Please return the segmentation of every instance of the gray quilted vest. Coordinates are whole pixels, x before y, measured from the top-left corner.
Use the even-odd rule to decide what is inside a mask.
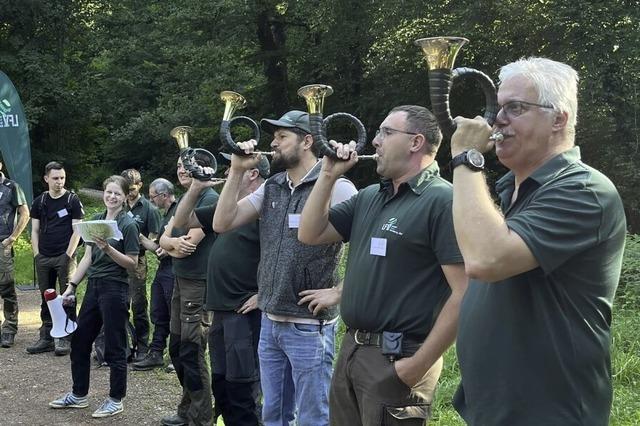
[[[260,239],[261,255],[258,273],[259,294],[258,305],[263,312],[272,314],[326,320],[334,319],[338,315],[337,306],[323,310],[316,318],[309,311],[307,305],[297,306],[300,297],[298,294],[301,290],[330,288],[338,284],[337,266],[342,250],[342,243],[312,246],[299,242],[297,236],[298,228],[289,228],[289,214],[300,214],[319,174],[321,164],[319,161],[301,183],[291,192],[284,172],[274,175],[265,182],[263,203],[260,221]]]

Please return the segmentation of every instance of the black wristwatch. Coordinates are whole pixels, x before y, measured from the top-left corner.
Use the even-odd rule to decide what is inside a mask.
[[[485,162],[484,156],[478,151],[474,149],[470,149],[457,155],[452,159],[450,164],[452,172],[457,166],[463,165],[467,166],[470,170],[475,171],[480,171],[484,170]]]

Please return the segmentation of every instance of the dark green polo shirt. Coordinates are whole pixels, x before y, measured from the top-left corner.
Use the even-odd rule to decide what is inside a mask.
[[[177,276],[183,278],[197,280],[206,280],[207,266],[209,251],[215,239],[215,234],[206,234],[204,238],[199,243],[194,253],[184,258],[172,258],[173,273]],[[211,188],[207,188],[206,190],[202,191],[196,203],[196,208],[201,207],[215,205],[219,195]],[[174,227],[171,236],[176,237],[186,235],[189,230],[180,229]],[[182,197],[177,201],[178,205]]]
[[[498,182],[498,191],[508,227],[522,238],[540,265],[535,269],[492,284],[471,280],[461,307],[457,344],[462,380],[453,404],[469,425],[560,425],[564,426],[607,425],[612,397],[610,358],[610,342],[611,308],[620,273],[626,228],[622,202],[613,184],[603,174],[581,162],[579,148],[575,147],[545,163],[520,185],[515,203],[509,205],[516,184],[511,172]]]
[[[125,204],[128,210],[127,213],[135,222],[139,228],[139,232],[147,238],[151,232],[159,236],[162,220],[160,214],[155,206],[154,206],[142,195],[136,202],[133,207],[129,208],[127,203]],[[145,251],[144,247],[140,244],[140,254],[144,255]]]
[[[128,284],[128,275],[127,270],[116,263],[93,243],[86,243],[92,247],[92,251],[91,264],[87,272],[87,277],[92,279],[97,278],[107,278]],[[122,253],[129,255],[138,255],[139,251],[139,233],[138,228],[133,219],[126,214],[123,209],[118,215],[115,220],[119,229],[123,235],[123,239],[119,240],[109,239],[108,242],[113,248]],[[94,215],[91,220],[104,220],[106,216],[106,210],[105,212]]]
[[[451,208],[452,202],[452,185],[440,177],[438,166],[435,162],[407,182],[400,185],[398,192],[394,197],[391,180],[383,180],[381,184],[369,186],[350,199],[330,209],[329,221],[350,245],[340,308],[343,320],[348,327],[378,332],[385,331],[402,332],[415,339],[424,339],[430,331],[443,305],[450,294],[450,289],[440,265],[459,263],[463,261],[456,242],[453,228]],[[386,255],[371,254],[372,237],[386,241]]]
[[[249,298],[258,292],[257,277],[257,271],[260,258],[259,229],[259,222],[256,221],[218,235],[210,251],[208,264],[206,309],[220,311],[236,311]],[[195,213],[207,234],[213,233],[212,224],[215,206],[209,206],[196,209]]]

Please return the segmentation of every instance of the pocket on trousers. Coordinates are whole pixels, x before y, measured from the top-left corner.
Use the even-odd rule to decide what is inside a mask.
[[[201,323],[202,319],[200,314],[194,314],[190,315],[183,313],[181,316],[181,325],[180,323],[181,331],[181,339],[184,343],[186,341],[193,342],[199,344],[204,334],[203,328]]]
[[[184,303],[180,317],[181,323],[181,329],[182,341],[189,341],[199,343],[203,335],[203,329],[202,325],[203,317],[202,304],[190,301]]]
[[[315,336],[319,334],[320,327],[319,325],[311,324],[297,323],[293,323],[292,322],[294,330],[298,333],[296,334],[304,335]]]
[[[242,341],[232,342],[227,349],[227,363],[226,380],[232,382],[248,382],[258,380],[259,376],[256,359],[257,359],[256,351],[250,341],[244,340]]]
[[[385,405],[383,408],[381,426],[402,425],[413,425],[418,426],[425,425],[431,414],[431,408],[430,404],[413,404],[415,405],[397,406]]]

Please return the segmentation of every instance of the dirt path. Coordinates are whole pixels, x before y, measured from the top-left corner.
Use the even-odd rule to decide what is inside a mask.
[[[71,389],[70,357],[56,357],[52,352],[35,355],[27,354],[25,348],[36,340],[40,324],[39,315],[39,291],[26,291],[18,290],[19,308],[19,329],[14,347],[8,349],[0,348],[0,425],[83,425],[87,424],[134,425],[159,424],[160,417],[173,413],[181,395],[181,389],[175,374],[157,370],[147,372],[129,371],[127,396],[124,402],[124,412],[112,418],[100,420],[91,418],[92,413],[108,394],[109,368],[99,368],[91,370],[91,387],[89,393],[89,407],[85,409],[61,410],[49,409],[48,403]]]

